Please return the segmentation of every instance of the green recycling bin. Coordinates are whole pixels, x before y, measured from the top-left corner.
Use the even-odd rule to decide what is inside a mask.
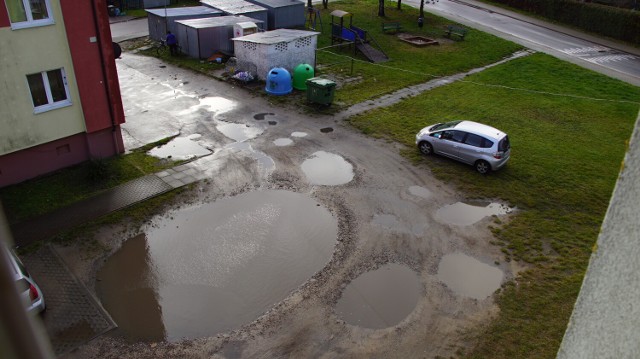
[[[317,77],[306,80],[307,90],[307,100],[308,102],[320,104],[330,106],[333,100],[336,84],[336,83],[330,80]]]

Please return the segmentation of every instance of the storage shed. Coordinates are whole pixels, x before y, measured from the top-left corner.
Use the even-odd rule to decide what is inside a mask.
[[[306,22],[306,7],[305,2],[298,0],[246,0],[250,2],[263,7],[267,9],[268,16],[267,29],[272,30],[282,28],[287,28],[304,27]]]
[[[149,38],[158,41],[165,38],[167,30],[175,34],[177,33],[175,21],[182,20],[214,17],[223,15],[222,11],[205,6],[197,6],[195,7],[188,7],[157,9],[147,9],[148,18]]]
[[[227,15],[244,15],[263,22],[265,25],[265,29],[268,19],[267,9],[261,6],[253,4],[247,1],[241,0],[201,0],[200,4],[207,6],[223,11]]]
[[[233,38],[235,45],[235,55],[239,60],[254,63],[257,68],[257,75],[261,80],[265,80],[268,73],[273,67],[282,67],[286,69],[290,72],[298,65],[302,63],[311,64],[315,67],[315,52],[317,45],[317,37],[321,33],[317,32],[288,29],[278,29],[276,30],[253,34],[241,37]]]
[[[126,8],[131,9],[144,9],[170,5],[171,1],[169,0],[126,0]]]
[[[225,16],[197,19],[176,21],[176,36],[182,52],[190,57],[202,59],[207,58],[217,51],[221,51],[228,54],[234,54],[234,42],[231,40],[234,36],[234,25],[238,23],[247,22],[254,22],[261,29],[264,25],[261,21],[240,15],[241,16]]]

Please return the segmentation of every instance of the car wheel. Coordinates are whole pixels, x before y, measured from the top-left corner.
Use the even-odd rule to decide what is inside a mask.
[[[490,164],[487,162],[483,160],[480,160],[475,163],[475,167],[478,173],[482,174],[486,174],[490,172],[491,170]]]
[[[423,141],[419,143],[418,147],[420,152],[425,155],[429,155],[433,153],[433,148],[431,144],[425,141]]]

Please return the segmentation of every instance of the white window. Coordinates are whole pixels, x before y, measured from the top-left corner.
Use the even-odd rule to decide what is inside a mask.
[[[27,79],[34,107],[34,112],[39,113],[50,110],[71,105],[67,81],[64,69],[56,69],[27,75]]]
[[[39,26],[48,25],[54,23],[49,2],[49,0],[5,0],[12,29],[16,29]]]

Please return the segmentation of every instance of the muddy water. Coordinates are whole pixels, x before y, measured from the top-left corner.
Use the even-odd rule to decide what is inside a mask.
[[[322,185],[338,185],[345,184],[351,181],[354,177],[353,166],[342,157],[335,154],[322,151],[316,152],[302,163],[301,167],[307,178],[311,184]]]
[[[227,122],[223,121],[216,121],[216,129],[222,133],[225,136],[238,142],[242,142],[256,137],[264,131],[262,129],[243,124]]]
[[[436,218],[443,223],[461,226],[465,226],[473,224],[488,216],[497,215],[502,215],[510,213],[512,209],[500,203],[493,203],[476,205],[458,202],[457,203],[445,206],[439,209],[436,213]]]
[[[237,102],[221,97],[205,97],[199,99],[199,105],[205,107],[209,111],[217,113],[215,114],[220,114],[231,111],[239,105]]]
[[[439,280],[456,293],[463,296],[478,299],[485,299],[496,291],[501,285],[504,275],[502,271],[498,268],[481,262],[474,258],[461,253],[452,253],[444,256],[440,262],[437,275]]]
[[[149,155],[160,158],[171,158],[175,160],[184,160],[208,155],[212,153],[211,151],[201,146],[192,139],[198,139],[195,137],[178,137],[173,139],[164,145],[156,147],[149,151]]]
[[[262,151],[256,150],[252,147],[250,143],[246,142],[237,142],[229,144],[224,148],[232,150],[242,151],[246,153],[257,162],[258,169],[264,174],[267,174],[271,172],[275,169],[275,163],[273,159]]]
[[[336,306],[336,313],[349,324],[376,329],[386,328],[398,324],[414,310],[421,292],[421,286],[417,274],[406,266],[394,263],[390,263],[381,267],[377,270],[365,273],[357,278],[347,286]]]
[[[337,235],[337,222],[326,209],[306,195],[285,191],[259,191],[244,194],[205,205],[183,208],[155,221],[144,234],[129,240],[105,264],[98,274],[97,290],[105,307],[129,339],[156,341],[203,337],[234,329],[255,319],[286,296],[324,266],[330,258]]]
[[[419,197],[426,199],[428,199],[432,197],[432,193],[429,189],[419,186],[411,186],[408,188],[408,192],[413,195]]]
[[[273,141],[273,142],[275,145],[280,147],[287,146],[291,145],[293,142],[294,141],[288,138],[279,138]]]

